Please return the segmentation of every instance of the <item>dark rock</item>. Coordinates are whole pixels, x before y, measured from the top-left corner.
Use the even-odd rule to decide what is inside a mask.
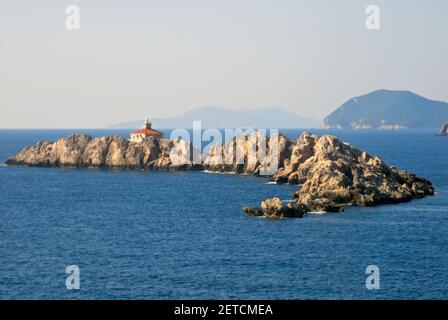
[[[271,218],[301,218],[308,212],[308,208],[305,205],[301,204],[300,205],[294,202],[290,202],[286,204],[278,198],[274,198],[265,200],[261,203],[261,207],[263,211],[263,216]]]
[[[440,136],[447,136],[448,134],[448,123],[445,123],[442,127],[442,128],[439,133]]]
[[[263,212],[260,208],[256,207],[246,207],[242,209],[247,215],[252,216],[263,216]]]

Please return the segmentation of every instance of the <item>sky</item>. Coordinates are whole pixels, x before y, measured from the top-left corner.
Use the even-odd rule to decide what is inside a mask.
[[[281,107],[302,116],[321,120],[348,99],[380,88],[410,90],[431,99],[448,101],[448,0],[397,0],[391,1],[333,0],[139,0],[106,1],[78,0],[42,0],[38,1],[2,0],[0,4],[0,128],[100,128],[110,124],[151,117],[171,117],[202,106],[218,106],[233,109],[268,107]],[[380,30],[368,30],[365,25],[367,6],[373,4],[380,8]],[[67,30],[65,9],[70,4],[80,8],[80,30]]]

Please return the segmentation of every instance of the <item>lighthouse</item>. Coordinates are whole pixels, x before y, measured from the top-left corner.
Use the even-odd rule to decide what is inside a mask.
[[[133,142],[140,142],[144,139],[150,137],[154,137],[163,138],[163,134],[159,131],[151,128],[151,122],[147,119],[149,118],[145,118],[143,124],[140,129],[131,132],[131,139],[129,139]]]

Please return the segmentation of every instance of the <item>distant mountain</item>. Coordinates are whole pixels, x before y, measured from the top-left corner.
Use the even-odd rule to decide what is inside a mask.
[[[151,118],[153,128],[191,128],[193,121],[197,120],[201,121],[202,128],[243,128],[247,127],[260,128],[310,128],[319,126],[319,121],[311,119],[304,118],[281,108],[264,108],[245,110],[230,110],[224,108],[209,106],[194,109],[179,116],[168,118]],[[107,126],[113,128],[135,128],[141,126],[142,119],[133,121],[120,123]]]
[[[323,128],[363,129],[439,129],[444,123],[448,121],[448,103],[444,102],[431,100],[418,95],[409,91],[378,90],[368,94],[350,99],[324,119]]]

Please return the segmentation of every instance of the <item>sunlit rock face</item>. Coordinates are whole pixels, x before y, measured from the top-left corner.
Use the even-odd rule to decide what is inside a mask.
[[[270,137],[267,137],[260,132],[255,132],[247,136],[243,135],[234,137],[226,144],[216,144],[212,146],[204,158],[203,166],[205,170],[216,172],[229,172],[254,175],[271,176],[275,174],[283,161],[289,157],[290,152],[289,147],[291,142],[286,136],[277,134]]]
[[[301,186],[294,196],[298,203],[306,205],[313,211],[340,211],[340,205],[346,204],[350,205],[367,206],[386,203],[395,203],[407,201],[417,197],[434,194],[434,189],[430,181],[388,166],[377,156],[373,157],[347,143],[341,141],[333,136],[327,135],[320,137],[304,133],[298,140],[294,146],[289,166],[282,169],[272,178],[276,179],[298,182]]]

